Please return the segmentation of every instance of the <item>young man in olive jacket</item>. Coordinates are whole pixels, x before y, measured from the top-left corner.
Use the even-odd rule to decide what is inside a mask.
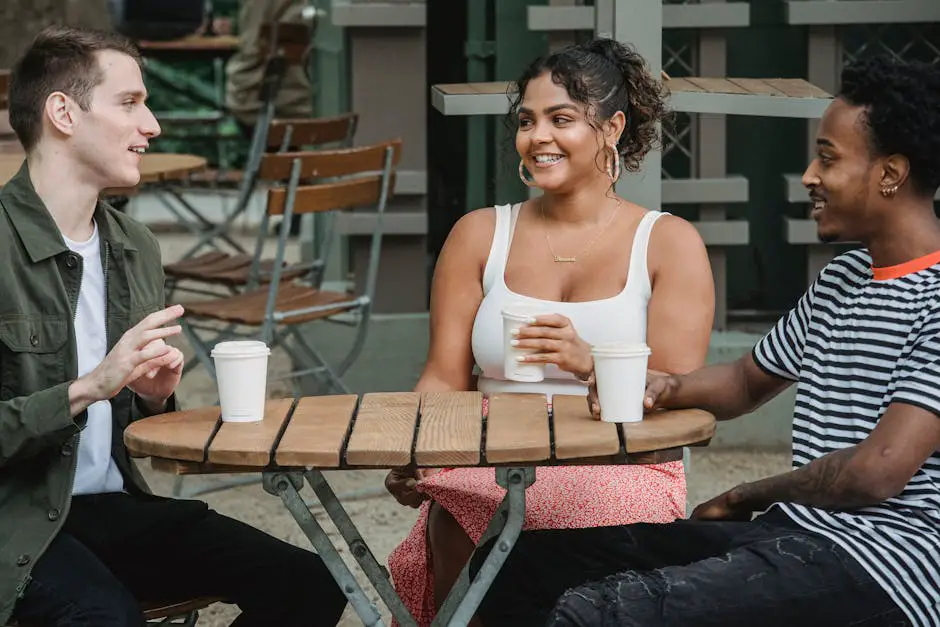
[[[102,189],[134,187],[139,181],[139,160],[160,127],[147,106],[137,50],[123,38],[107,33],[56,27],[41,32],[13,70],[10,91],[10,120],[28,155],[21,169],[0,191],[0,615],[0,626],[12,618],[32,627],[92,625],[99,627],[143,625],[140,601],[175,601],[200,596],[221,596],[241,607],[237,626],[336,625],[347,602],[318,556],[208,509],[203,502],[153,496],[131,462],[122,440],[123,429],[135,418],[173,410],[183,362],[182,354],[163,340],[181,330],[173,322],[184,312],[180,306],[164,307],[164,286],[159,245],[147,229],[97,200]]]

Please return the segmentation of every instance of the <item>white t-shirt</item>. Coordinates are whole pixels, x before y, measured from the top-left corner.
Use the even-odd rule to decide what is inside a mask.
[[[74,242],[63,236],[66,245],[83,259],[83,270],[77,309],[74,321],[75,334],[77,342],[78,376],[83,376],[95,369],[107,354],[105,281],[101,258],[99,231],[95,223],[93,235],[85,242]],[[110,401],[99,401],[87,407],[87,423],[80,436],[76,474],[72,492],[74,495],[119,492],[123,490],[123,478],[111,455],[112,429],[112,410]]]

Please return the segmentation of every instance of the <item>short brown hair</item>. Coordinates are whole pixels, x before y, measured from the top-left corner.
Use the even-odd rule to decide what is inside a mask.
[[[60,91],[72,98],[84,111],[89,109],[92,90],[104,80],[96,54],[107,49],[130,55],[140,66],[142,62],[139,51],[130,40],[117,33],[58,25],[45,28],[36,37],[12,70],[8,95],[10,124],[27,153],[38,143],[42,130],[42,111],[46,100],[51,93]]]

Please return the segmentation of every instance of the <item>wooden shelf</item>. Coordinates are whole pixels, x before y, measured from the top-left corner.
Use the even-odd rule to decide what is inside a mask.
[[[928,23],[940,21],[940,3],[936,0],[853,0],[850,5],[848,1],[819,0],[786,0],[786,23],[793,25],[836,25],[902,23]]]
[[[746,2],[723,2],[708,4],[663,5],[662,28],[692,28],[696,29],[713,28],[746,27],[750,25],[750,4]],[[529,30],[538,31],[552,31],[595,30],[595,8],[591,6],[528,6],[527,11],[527,22]]]
[[[426,9],[425,2],[403,2],[397,1],[371,2],[340,0],[332,0],[331,7],[332,23],[337,26],[352,27],[424,27],[426,23]]]
[[[689,77],[669,79],[666,83],[671,92],[670,106],[677,112],[804,118],[819,118],[833,98],[830,94],[802,79],[784,78],[771,79]],[[485,83],[440,84],[432,86],[432,106],[445,115],[495,115],[508,113],[512,82],[489,82]]]

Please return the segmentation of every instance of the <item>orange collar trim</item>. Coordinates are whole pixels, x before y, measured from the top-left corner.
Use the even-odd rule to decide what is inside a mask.
[[[940,250],[927,255],[896,265],[884,267],[872,267],[874,281],[882,281],[895,279],[924,270],[940,262]]]

